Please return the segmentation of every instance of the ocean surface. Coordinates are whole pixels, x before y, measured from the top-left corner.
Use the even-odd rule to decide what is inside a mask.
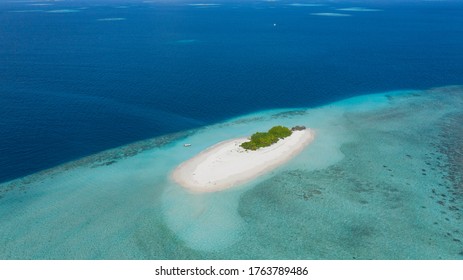
[[[0,259],[463,259],[463,145],[463,28],[463,2],[294,1],[93,1],[0,1],[0,237]],[[295,159],[267,175],[235,189],[209,194],[193,194],[174,184],[168,175],[178,164],[211,145],[227,139],[249,135],[276,125],[305,125],[316,130],[316,140]]]

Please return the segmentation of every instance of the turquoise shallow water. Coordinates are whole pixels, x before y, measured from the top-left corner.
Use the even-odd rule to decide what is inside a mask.
[[[423,91],[399,91],[356,97],[316,108],[284,109],[259,112],[200,129],[140,142],[108,151],[0,185],[0,258],[5,259],[463,259],[463,230],[461,225],[463,210],[463,143],[463,88],[458,85]],[[235,189],[209,194],[193,194],[174,184],[168,176],[174,167],[209,146],[226,139],[248,135],[257,130],[264,130],[276,124],[308,126],[316,130],[316,140],[294,160],[261,178]],[[191,143],[192,147],[184,148],[182,143]]]

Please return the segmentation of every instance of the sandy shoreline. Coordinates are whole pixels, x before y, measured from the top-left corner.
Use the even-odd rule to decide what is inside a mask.
[[[262,148],[255,151],[248,151],[240,147],[240,144],[249,140],[246,138],[239,138],[218,143],[179,165],[171,174],[174,181],[187,189],[198,192],[213,192],[229,188],[249,181],[265,173],[270,171],[291,159],[302,151],[314,138],[314,132],[309,129],[301,131],[294,131],[291,136],[280,140],[276,143],[268,147]]]

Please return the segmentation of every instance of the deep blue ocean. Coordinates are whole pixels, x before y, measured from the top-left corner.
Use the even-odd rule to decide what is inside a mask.
[[[251,112],[274,108],[317,106],[354,95],[402,89],[419,89],[463,83],[463,2],[378,2],[374,1],[332,2],[319,6],[295,6],[290,4],[304,1],[284,1],[274,2],[252,1],[206,2],[221,4],[210,6],[187,5],[194,2],[174,2],[110,1],[97,0],[93,1],[35,2],[0,1],[0,183],[104,150],[144,139],[203,126]],[[339,11],[347,7],[367,7],[378,11]],[[350,16],[316,15],[316,13],[342,13]]]

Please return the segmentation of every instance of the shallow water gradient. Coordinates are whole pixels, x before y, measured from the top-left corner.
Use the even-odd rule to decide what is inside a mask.
[[[284,109],[258,112],[215,125],[136,143],[101,153],[0,185],[0,258],[5,259],[463,259],[461,220],[463,211],[462,148],[463,88],[456,85],[423,91],[400,91],[361,96],[314,108]],[[169,175],[175,166],[209,146],[223,140],[248,135],[257,130],[264,130],[276,124],[309,126],[316,131],[316,140],[291,162],[254,181],[227,191],[205,194],[190,193],[172,182]],[[184,148],[182,143],[191,143],[192,147]]]

